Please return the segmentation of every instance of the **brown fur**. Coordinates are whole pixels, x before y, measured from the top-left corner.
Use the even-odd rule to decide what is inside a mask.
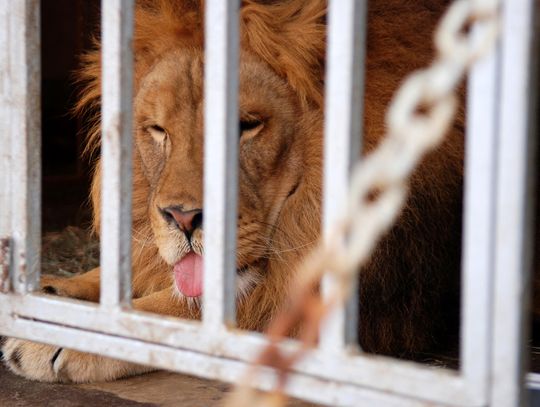
[[[283,303],[293,271],[319,235],[322,150],[322,108],[325,38],[325,2],[321,0],[260,1],[244,0],[241,15],[240,119],[258,119],[264,124],[242,135],[240,146],[240,188],[237,268],[243,268],[259,282],[238,299],[238,325],[243,328],[262,330]],[[133,236],[133,288],[135,308],[182,317],[199,317],[198,309],[174,295],[171,266],[186,252],[186,238],[166,224],[156,208],[180,204],[189,209],[202,208],[202,87],[203,33],[200,1],[140,0],[137,7],[134,46],[135,58]],[[442,345],[442,340],[457,332],[457,305],[463,140],[463,123],[460,117],[442,148],[428,156],[411,181],[411,196],[397,225],[379,245],[371,261],[361,273],[360,290],[361,329],[359,342],[366,351],[406,356]],[[384,108],[404,75],[429,63],[432,27],[444,8],[440,1],[379,1],[370,2],[365,107],[364,152],[374,149],[384,132]],[[93,113],[99,105],[100,87],[99,48],[85,56],[85,66],[79,77],[87,84],[78,108]],[[99,296],[99,269],[73,279],[46,282],[60,294],[97,301]],[[94,207],[94,227],[99,231],[100,167],[97,162],[91,196]],[[108,379],[144,370],[113,365],[103,376]],[[96,150],[99,138],[99,117],[94,114],[88,150]],[[95,380],[96,373],[70,374],[67,379],[77,381]],[[202,230],[195,231],[192,244],[195,251],[202,252]],[[86,355],[73,352],[74,364]],[[108,369],[103,361],[95,369]],[[56,380],[46,375],[41,380]],[[155,125],[167,130],[162,133]]]

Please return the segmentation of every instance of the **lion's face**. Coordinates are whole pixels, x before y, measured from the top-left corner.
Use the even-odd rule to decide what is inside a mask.
[[[204,147],[203,124],[203,56],[201,52],[182,49],[168,53],[140,80],[134,102],[136,141],[135,165],[140,165],[150,187],[147,209],[155,242],[163,259],[171,266],[171,273],[187,268],[201,269],[200,256],[204,250],[202,221],[203,217],[203,153]],[[237,268],[240,289],[244,292],[260,278],[268,259],[279,254],[272,243],[279,232],[278,219],[286,202],[293,197],[302,180],[303,155],[302,151],[305,147],[299,121],[299,104],[287,83],[253,55],[244,52],[241,58],[239,100],[240,119],[239,150],[239,183]],[[201,271],[188,270],[182,278],[190,280],[181,282],[176,278],[176,286],[187,296],[200,296],[202,286]]]

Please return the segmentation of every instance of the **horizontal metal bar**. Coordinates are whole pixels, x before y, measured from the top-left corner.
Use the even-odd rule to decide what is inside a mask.
[[[238,143],[239,138],[238,109],[238,17],[239,1],[208,0],[206,4],[205,57],[205,105],[204,212],[204,275],[203,320],[207,328],[214,330],[222,329],[224,325],[233,326],[235,322],[236,276],[236,229],[237,225]]]
[[[526,382],[527,388],[536,390],[540,390],[540,374],[538,373],[528,373],[526,376]]]
[[[128,306],[131,301],[131,205],[132,147],[132,111],[133,59],[131,45],[133,34],[133,0],[108,0],[102,2],[102,105],[101,190],[101,280],[108,282],[101,285],[101,305],[108,307]]]
[[[366,1],[350,0],[334,0],[329,3],[328,47],[328,63],[326,93],[324,144],[324,165],[323,228],[325,236],[329,234],[343,213],[349,186],[349,177],[352,164],[359,158],[361,139],[361,127],[363,108],[363,98],[365,39]],[[358,305],[357,290],[354,286],[352,296],[345,306],[336,310],[328,319],[321,330],[321,347],[329,350],[340,351],[348,344],[358,345]],[[323,279],[322,289],[323,295],[328,296],[334,283],[332,275],[326,275]]]
[[[136,340],[108,336],[98,333],[79,330],[59,325],[52,325],[47,323],[15,318],[9,319],[5,313],[3,319],[4,325],[14,336],[82,351],[94,352],[100,355],[191,374],[210,379],[221,380],[232,383],[237,383],[244,379],[250,363],[205,355],[185,350],[174,349],[163,345],[148,344]],[[380,406],[423,406],[426,402],[390,394],[386,394],[344,383],[316,378],[303,374],[292,373],[286,390],[289,395],[310,401],[335,406],[375,405]],[[276,381],[275,373],[268,369],[263,369],[253,385],[262,390],[272,389]]]
[[[267,339],[260,334],[234,330],[217,332],[213,335],[204,332],[196,321],[188,321],[162,316],[158,317],[135,311],[130,311],[110,313],[94,304],[39,295],[29,295],[25,296],[0,294],[0,310],[11,317],[34,319],[111,335],[118,337],[128,337],[151,343],[160,343],[167,346],[239,361],[251,362],[267,344]],[[297,373],[301,373],[322,379],[364,387],[379,391],[427,400],[437,403],[460,406],[474,405],[464,391],[465,387],[464,381],[455,371],[437,368],[406,361],[371,355],[337,354],[314,350],[292,370]],[[0,335],[17,335],[4,320],[0,320]],[[298,349],[298,342],[290,340],[281,345],[283,352],[291,352]],[[92,349],[87,351],[99,352],[98,348]],[[68,346],[73,346],[76,342],[70,342]]]

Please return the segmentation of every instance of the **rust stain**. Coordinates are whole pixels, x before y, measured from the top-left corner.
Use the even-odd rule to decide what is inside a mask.
[[[7,293],[10,288],[9,274],[10,260],[10,242],[9,238],[0,238],[0,292]]]

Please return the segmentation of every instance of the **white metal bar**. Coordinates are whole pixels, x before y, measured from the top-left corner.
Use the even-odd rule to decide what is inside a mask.
[[[498,89],[498,52],[495,51],[475,63],[469,76],[467,94],[467,110],[464,189],[464,227],[462,273],[462,294],[461,349],[462,371],[467,382],[468,392],[473,393],[479,404],[485,404],[488,396],[489,364],[491,336],[490,325],[494,249],[493,242],[495,211],[495,182],[496,168]],[[475,32],[477,38],[481,36],[480,29]]]
[[[533,136],[530,132],[532,122],[535,118],[530,109],[530,99],[538,94],[530,73],[535,3],[533,0],[507,0],[503,3],[501,38],[501,85],[499,122],[500,136],[498,155],[497,194],[497,214],[495,234],[496,243],[495,258],[495,283],[492,367],[492,406],[517,406],[525,404],[526,394],[524,387],[527,312],[530,293],[528,285],[531,264],[532,192],[533,173],[532,166]]]
[[[67,327],[22,319],[15,319],[8,322],[10,331],[16,336],[83,351],[90,350],[104,356],[129,360],[136,363],[156,366],[187,373],[202,377],[236,383],[244,379],[249,363],[205,355],[185,350],[178,350],[165,346],[146,343],[135,340],[111,337],[98,333],[79,330]],[[425,402],[390,394],[381,393],[344,383],[292,373],[286,391],[291,395],[315,402],[336,406],[374,405],[381,406],[425,406]],[[255,386],[265,391],[273,388],[276,380],[275,375],[269,370],[264,370]]]
[[[7,221],[2,221],[2,230],[8,228],[12,246],[11,285],[16,292],[23,293],[31,291],[39,286],[41,205],[41,144],[40,67],[40,4],[39,0],[9,1],[0,2],[0,7],[8,12],[3,21],[8,24],[2,29],[7,31],[7,42],[2,44],[6,51],[3,73],[7,76],[2,79],[3,107],[7,128],[6,137],[10,138],[9,150],[3,150],[9,156],[6,165],[10,165],[5,174],[10,174],[11,178],[8,192],[11,196],[11,208],[4,216],[11,220],[11,225],[7,226]],[[4,194],[2,205],[6,205],[7,198]],[[8,177],[4,174],[2,182],[7,182]]]
[[[238,115],[238,21],[239,1],[207,0],[206,5],[205,38],[205,127],[204,212],[204,238],[205,242],[204,269],[203,320],[206,328],[213,330],[222,329],[224,325],[235,325],[236,260],[235,256],[237,217],[238,136],[239,132]]]
[[[133,33],[133,0],[103,0],[102,6],[102,151],[101,168],[102,172],[101,227],[101,280],[107,282],[101,285],[101,305],[108,307],[128,306],[131,300],[131,184],[132,150],[132,78],[133,61],[131,44]]]
[[[138,312],[109,312],[109,308],[130,303],[131,152],[131,47],[133,0],[108,0],[103,2],[103,188],[102,251],[102,303],[104,307],[40,296],[0,295],[0,333],[8,334],[217,379],[234,382],[243,375],[250,359],[267,343],[262,336],[222,330],[223,326],[234,323],[238,116],[238,0],[229,2],[207,0],[206,88],[205,127],[205,221],[204,326],[217,332],[210,336],[195,322],[163,317],[157,319]],[[414,405],[426,402],[454,405],[486,404],[489,339],[488,322],[491,301],[489,293],[493,251],[493,203],[495,174],[500,179],[497,194],[495,312],[493,335],[492,405],[519,405],[523,400],[523,304],[528,256],[523,247],[528,221],[526,170],[530,164],[527,140],[528,42],[531,31],[531,0],[506,1],[503,46],[503,89],[501,97],[495,93],[496,65],[494,57],[476,67],[471,77],[469,121],[467,160],[464,278],[464,314],[462,347],[464,380],[455,373],[391,359],[330,353],[356,341],[356,299],[333,317],[320,341],[323,348],[295,366],[289,391],[292,395],[333,405],[358,405],[361,401],[378,405]],[[7,207],[15,220],[13,224],[0,219],[0,233],[15,230],[15,290],[22,293],[36,287],[39,270],[39,154],[39,84],[39,60],[34,64],[33,55],[39,56],[39,3],[35,0],[19,2],[0,0],[0,22],[8,21],[8,29],[0,28],[0,43],[10,44],[7,61],[0,61],[0,105],[10,144],[0,155],[23,160],[16,165],[0,164],[0,171],[10,169],[13,177],[0,177],[0,187],[12,185],[12,192],[0,191],[0,208]],[[332,1],[330,11],[329,54],[325,135],[325,195],[324,210],[324,229],[326,233],[343,208],[339,206],[347,191],[349,169],[359,150],[363,71],[360,66],[366,30],[360,28],[365,16],[365,1]],[[494,170],[496,100],[501,100],[499,161],[502,165],[497,174]],[[267,371],[259,386],[267,389],[274,380]],[[332,281],[324,280],[325,293]],[[10,135],[25,134],[19,141]],[[289,341],[283,348],[298,346]]]
[[[7,292],[10,288],[10,267],[11,261],[10,254],[5,246],[11,244],[11,223],[12,219],[11,212],[11,171],[12,166],[11,145],[10,112],[12,104],[10,98],[10,66],[11,58],[9,58],[9,33],[11,13],[10,13],[9,0],[0,0],[0,44],[6,44],[0,48],[0,212],[2,215],[0,217],[0,292]]]
[[[10,176],[11,162],[11,145],[10,116],[9,112],[11,108],[9,87],[11,82],[9,80],[10,76],[9,39],[10,15],[9,0],[0,0],[0,44],[4,44],[0,49],[0,214],[0,238],[9,236],[11,231],[11,218],[10,214],[11,210]]]
[[[323,231],[326,237],[343,212],[349,185],[349,177],[352,164],[359,158],[361,139],[361,126],[363,110],[363,99],[366,5],[366,0],[334,0],[329,2],[328,47],[324,140],[324,164]],[[358,297],[355,293],[347,303],[345,307],[337,310],[328,319],[321,331],[321,347],[328,350],[339,351],[349,344],[357,344],[358,320]],[[326,275],[323,280],[323,295],[328,296],[334,282],[330,275]],[[353,292],[358,292],[354,287]]]
[[[529,389],[536,391],[540,391],[540,374],[536,373],[528,373],[526,377],[528,390]]]
[[[251,362],[267,343],[267,338],[259,334],[233,330],[216,332],[211,335],[206,331],[200,329],[200,324],[195,321],[183,321],[173,318],[130,311],[112,313],[94,304],[40,295],[31,295],[25,296],[0,294],[0,311],[10,317],[46,321],[63,326],[76,327],[89,331],[105,333],[100,344],[90,345],[83,350],[97,352],[113,338],[127,337],[150,343],[155,343],[223,358]],[[436,403],[460,406],[475,405],[466,390],[465,383],[455,371],[436,368],[411,362],[372,355],[336,354],[315,350],[293,368],[293,372],[306,374],[317,378],[369,388],[373,390],[402,395],[409,397],[426,400]],[[0,317],[0,335],[17,335],[6,321]],[[299,343],[291,340],[280,345],[284,353],[298,350]],[[175,369],[182,370],[182,366],[176,366]],[[159,365],[166,368],[170,365]],[[74,346],[74,341],[68,346]]]

